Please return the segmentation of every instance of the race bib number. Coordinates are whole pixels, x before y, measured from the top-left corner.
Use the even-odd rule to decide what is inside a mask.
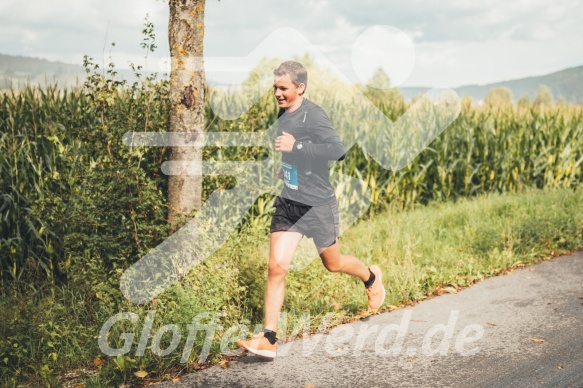
[[[285,163],[287,162],[282,162],[283,171],[284,177],[284,182],[287,187],[294,190],[298,190],[298,179],[297,166],[293,164]]]

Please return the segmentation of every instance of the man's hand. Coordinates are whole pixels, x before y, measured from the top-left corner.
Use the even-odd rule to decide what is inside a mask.
[[[281,179],[282,181],[283,179],[283,168],[281,167],[279,167],[276,173],[277,178]]]
[[[284,131],[281,136],[277,137],[275,144],[275,150],[278,152],[292,152],[294,143],[295,143],[295,138],[290,134]]]

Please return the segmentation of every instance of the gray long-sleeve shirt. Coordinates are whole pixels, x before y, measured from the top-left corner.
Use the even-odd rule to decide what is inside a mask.
[[[278,137],[284,131],[292,135],[296,139],[292,153],[282,153],[282,166],[284,170],[285,185],[280,196],[306,205],[315,206],[326,204],[334,199],[334,190],[329,181],[329,161],[344,160],[345,149],[327,115],[322,108],[305,98],[300,107],[293,112],[289,113],[281,109],[278,115]]]

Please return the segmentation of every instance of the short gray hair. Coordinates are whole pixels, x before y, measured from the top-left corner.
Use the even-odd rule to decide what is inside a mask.
[[[288,75],[293,83],[297,86],[303,83],[307,89],[307,71],[305,67],[299,62],[290,60],[282,63],[273,71],[274,75],[279,77],[281,76]]]

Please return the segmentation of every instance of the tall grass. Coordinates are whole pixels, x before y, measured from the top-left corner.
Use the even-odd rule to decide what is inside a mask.
[[[65,207],[63,202],[70,191],[70,186],[79,170],[73,164],[82,153],[82,143],[70,131],[71,127],[84,126],[93,118],[86,113],[91,109],[82,91],[59,90],[55,85],[46,89],[30,87],[18,93],[11,91],[0,95],[0,146],[1,196],[0,209],[2,216],[0,224],[0,256],[2,260],[2,278],[8,277],[13,280],[21,280],[26,270],[52,282],[56,273],[57,255],[61,253],[61,238],[65,232],[65,225],[51,224],[51,216],[41,217],[45,209],[52,208],[57,213]]]
[[[122,244],[135,247],[122,255],[134,261],[136,252],[152,248],[143,241],[162,241],[165,207],[166,178],[160,174],[160,165],[167,157],[167,148],[125,147],[120,138],[126,131],[165,131],[167,127],[167,84],[149,79],[142,85],[124,86],[95,74],[82,90],[61,90],[54,86],[46,89],[30,87],[18,93],[7,92],[0,95],[0,211],[0,248],[2,280],[19,280],[25,274],[51,281],[64,275],[58,265],[65,266],[71,257],[85,254],[79,246],[68,252],[65,236],[79,231],[79,225],[73,225],[71,221],[83,222],[81,229],[93,224],[93,233],[122,225],[128,231]],[[518,107],[513,105],[477,106],[465,98],[460,116],[404,169],[392,172],[382,167],[357,145],[350,149],[344,161],[335,163],[332,170],[364,180],[370,191],[373,204],[366,216],[391,207],[408,208],[435,200],[453,200],[493,192],[516,192],[528,187],[546,188],[575,187],[583,180],[583,107],[568,105]],[[308,97],[316,101],[325,100],[330,108],[330,116],[342,135],[358,125],[361,134],[374,126],[375,108],[370,104],[356,104],[336,89],[314,90]],[[207,131],[264,131],[277,119],[277,108],[269,92],[237,120],[221,120],[207,104]],[[259,160],[267,156],[267,149],[260,147],[205,147],[205,160]],[[407,110],[408,104],[397,94],[391,93],[389,101],[377,92],[367,96],[394,121]],[[269,223],[269,197],[259,199],[246,221],[256,225]],[[232,188],[235,181],[231,177],[208,177],[204,181],[204,200],[217,188]],[[108,246],[94,246],[102,256],[118,255],[115,240]],[[161,222],[153,228],[150,212]],[[270,176],[272,171],[259,171],[260,178]],[[117,198],[111,197],[115,181]],[[137,212],[135,202],[146,207]],[[119,241],[120,236],[114,233],[111,238]]]

